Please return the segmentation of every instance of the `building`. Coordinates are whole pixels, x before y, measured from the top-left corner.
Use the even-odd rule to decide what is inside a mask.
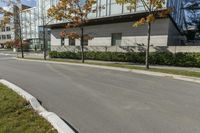
[[[18,33],[20,33],[21,25],[19,24],[20,20],[19,8],[25,9],[29,8],[28,6],[20,4],[21,5],[10,5],[6,7],[2,7],[5,8],[3,9],[9,12],[13,13],[13,17],[12,15],[10,23],[6,24],[4,28],[3,26],[0,30],[0,43],[1,47],[4,47],[5,44],[9,44],[10,42],[14,42],[14,40],[16,40],[20,38],[20,34]],[[1,21],[4,18],[0,18]]]
[[[28,8],[24,10],[20,13],[21,20],[22,36],[23,40],[29,43],[29,50],[33,50],[38,51],[36,50],[41,50],[42,46],[40,43],[39,32],[39,18],[38,11],[37,7],[31,7],[33,8]]]
[[[136,51],[144,50],[144,45],[148,44],[147,43],[147,26],[141,26],[137,28],[132,27],[133,22],[137,20],[141,17],[146,15],[145,9],[143,8],[142,3],[138,3],[136,10],[128,10],[126,5],[119,5],[113,0],[98,0],[96,4],[92,8],[97,9],[96,12],[90,14],[89,17],[90,19],[88,24],[84,28],[85,34],[91,34],[94,38],[85,42],[86,47],[85,48],[86,50],[109,51],[125,51],[129,50]],[[184,38],[181,34],[182,30],[184,11],[181,10],[182,6],[182,0],[167,0],[163,10],[169,7],[175,7],[173,12],[170,17],[160,18],[152,25],[152,29],[151,46],[163,46],[182,45]],[[62,38],[59,33],[62,31],[65,24],[65,22],[52,22],[49,26],[51,29],[51,50],[62,51],[71,50],[75,50],[78,48],[75,46],[80,46],[80,39],[73,40],[66,38]],[[75,28],[73,29],[69,29],[69,31],[75,31],[80,32],[79,28]],[[52,5],[56,4],[55,0],[51,0],[49,4]],[[134,48],[137,47],[137,50]]]
[[[14,24],[13,26],[13,19],[12,22],[8,24],[6,24],[4,28],[3,26],[0,30],[0,46],[3,47],[5,46],[5,44],[10,42],[14,40],[15,38],[14,30],[13,30],[15,26]],[[13,6],[7,6],[9,7],[4,7],[4,10],[11,12],[14,12],[14,10]],[[1,21],[3,18],[0,18]]]
[[[12,29],[12,26],[9,24],[5,25],[7,26],[1,28],[0,31],[0,47],[4,47],[4,43],[5,44],[13,40],[14,38],[14,32],[10,29]]]

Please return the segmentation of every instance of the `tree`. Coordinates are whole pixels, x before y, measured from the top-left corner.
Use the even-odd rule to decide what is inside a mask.
[[[46,60],[47,54],[47,47],[46,40],[47,30],[46,28],[48,24],[54,20],[55,20],[54,18],[48,19],[48,17],[46,13],[46,10],[45,9],[47,8],[49,1],[47,0],[41,0],[40,3],[41,1],[40,9],[41,9],[39,14],[38,17],[41,21],[42,27],[42,33],[43,47],[44,56],[44,60]]]
[[[49,8],[48,12],[48,16],[51,17],[55,18],[57,20],[61,21],[66,20],[67,22],[66,26],[64,31],[60,33],[60,36],[65,38],[66,37],[73,39],[78,39],[82,40],[80,41],[81,43],[82,63],[84,63],[84,40],[88,40],[93,38],[90,35],[86,34],[84,34],[84,26],[87,22],[88,24],[88,14],[95,11],[96,10],[92,10],[92,5],[96,3],[96,1],[94,0],[87,0],[83,2],[84,1],[78,0],[59,0],[59,1],[56,5]],[[73,28],[77,28],[75,27],[79,27],[81,32],[80,33],[76,32],[68,32],[68,29]]]
[[[117,0],[115,1],[119,4],[129,4],[130,6],[126,7],[130,9],[134,9],[136,10],[138,2],[139,4],[140,2],[147,13],[147,15],[139,20],[135,22],[134,21],[133,27],[137,27],[141,25],[147,24],[148,26],[148,32],[147,36],[148,36],[147,42],[146,55],[146,61],[145,59],[146,68],[149,69],[149,52],[150,44],[152,24],[156,19],[158,17],[164,17],[170,13],[171,11],[171,9],[170,8],[163,10],[163,8],[165,4],[165,0]]]
[[[13,29],[15,33],[15,37],[14,42],[18,42],[14,44],[18,45],[17,43],[21,44],[20,45],[21,53],[21,57],[24,58],[24,49],[22,36],[20,14],[22,11],[22,6],[20,6],[20,0],[18,0],[15,2],[11,0],[6,0],[8,1],[2,1],[11,6],[12,6],[12,11],[8,11],[3,9],[4,8],[0,8],[0,14],[3,15],[3,19],[1,20],[0,27],[4,27],[5,29],[6,24],[13,24]]]
[[[47,10],[46,10],[48,7],[49,1],[47,0],[40,0],[39,3],[39,7],[38,9],[39,13],[34,13],[36,12],[28,9],[29,10],[23,10],[22,16],[24,15],[23,13],[25,13],[25,17],[27,13],[28,15],[33,16],[35,17],[31,17],[32,19],[23,19],[22,24],[23,24],[23,20],[25,24],[21,26],[25,26],[22,28],[26,28],[27,26],[26,24],[28,24],[30,25],[30,32],[31,30],[31,25],[36,23],[32,21],[34,19],[32,18],[36,19],[35,21],[39,20],[39,25],[41,26],[41,30],[38,31],[40,31],[39,36],[39,37],[42,41],[43,48],[42,46],[43,54],[43,59],[46,60],[48,47],[47,46],[47,34],[46,32],[48,31],[46,27],[47,27],[48,24],[54,20],[56,19],[49,19],[47,15]],[[36,50],[36,45],[35,48]],[[31,32],[30,34],[32,34]]]

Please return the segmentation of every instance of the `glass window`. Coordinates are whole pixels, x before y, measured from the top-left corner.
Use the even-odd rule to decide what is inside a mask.
[[[88,18],[96,18],[97,16],[98,11],[96,6],[98,5],[96,4],[95,3],[92,7],[92,12],[88,14]]]
[[[2,31],[5,32],[5,28],[2,28]]]
[[[69,45],[71,46],[75,46],[75,39],[73,39],[69,38]]]
[[[136,10],[137,11],[145,11],[144,5],[143,5],[142,1],[140,1],[137,3]]]
[[[65,45],[65,38],[63,37],[61,37],[61,46]]]
[[[111,8],[110,11],[110,15],[112,15],[121,14],[122,12],[122,5],[118,4],[117,4],[115,0],[111,0],[111,1],[110,5],[111,3],[110,8]]]
[[[6,31],[10,31],[10,27],[6,27]]]
[[[11,39],[11,35],[7,35],[7,39]]]
[[[88,46],[88,40],[85,40],[84,38],[83,44],[84,46]]]
[[[120,46],[121,45],[122,35],[122,33],[112,33],[111,45],[113,46],[117,46],[115,45]]]
[[[2,35],[2,39],[6,39],[6,36],[4,35]]]
[[[106,14],[107,10],[107,1],[109,0],[100,0],[99,3],[99,15],[100,17],[108,15]]]

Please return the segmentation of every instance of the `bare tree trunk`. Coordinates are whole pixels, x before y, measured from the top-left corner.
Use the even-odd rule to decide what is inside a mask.
[[[84,63],[85,62],[84,57],[84,33],[83,35],[84,31],[83,27],[81,27],[81,55],[82,63]]]
[[[43,29],[42,33],[43,31],[43,48],[44,56],[44,60],[46,60],[46,54],[47,56],[46,49],[46,38],[45,25],[45,21],[46,23],[45,18],[46,20],[44,11],[45,7],[45,1],[44,0],[40,1],[43,3],[41,3],[42,5],[42,9],[43,7],[41,14],[42,12],[41,16],[42,14],[41,18],[42,16]]]
[[[44,60],[46,60],[46,54],[47,56],[46,49],[46,42],[45,35],[46,37],[45,33],[46,35],[45,30],[45,26],[43,24],[43,46],[44,56]]]
[[[20,34],[19,32],[20,43],[21,53],[21,57],[24,58],[24,51],[23,44],[22,35],[20,22],[19,20],[19,30]]]
[[[24,48],[23,43],[22,34],[21,21],[21,16],[19,16],[21,15],[17,16],[17,20],[14,21],[18,23],[18,26],[15,28],[17,28],[17,32],[19,32],[18,37],[19,37],[21,52],[21,57],[24,58]],[[19,9],[18,8],[18,10],[19,10]]]
[[[146,51],[146,63],[145,61],[146,65],[146,69],[149,69],[149,54],[150,44],[151,30],[151,24],[149,21],[148,26],[148,41]]]
[[[20,48],[21,48],[21,57],[24,58],[23,42],[20,36]],[[21,36],[21,35],[20,35]]]

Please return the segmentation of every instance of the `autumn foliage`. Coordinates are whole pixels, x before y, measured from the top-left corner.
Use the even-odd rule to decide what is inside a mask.
[[[146,68],[149,69],[149,51],[150,47],[151,29],[151,24],[155,21],[157,17],[165,17],[171,13],[172,11],[172,9],[170,8],[164,8],[165,4],[166,5],[165,1],[167,0],[117,0],[115,1],[119,4],[126,4],[130,5],[126,8],[131,9],[135,9],[136,12],[137,6],[139,3],[143,5],[143,9],[144,8],[147,15],[144,17],[142,17],[137,21],[133,23],[133,27],[137,27],[141,25],[147,24],[148,26],[148,32],[147,30],[148,35],[146,51]]]
[[[93,4],[97,3],[96,2],[95,0],[87,0],[83,2],[84,1],[78,0],[59,0],[59,2],[55,5],[48,9],[48,16],[51,17],[55,18],[57,20],[66,22],[65,28],[66,30],[62,31],[60,34],[60,36],[64,38],[79,39],[81,40],[81,46],[82,58],[82,62],[84,62],[84,43],[83,45],[84,40],[87,40],[92,39],[92,36],[88,34],[84,34],[84,26],[87,22],[88,24],[88,14],[95,11],[95,10],[92,9]],[[67,31],[67,29],[73,28],[77,28],[76,27],[80,28],[80,32],[71,32]]]
[[[137,8],[137,4],[139,3],[143,3],[142,4],[145,10],[148,14],[146,17],[143,17],[139,20],[135,22],[134,22],[133,26],[135,27],[148,23],[153,23],[156,19],[156,17],[165,17],[173,11],[171,10],[173,9],[169,8],[163,10],[165,3],[166,5],[165,1],[167,0],[117,0],[115,1],[119,4],[130,4],[129,8],[133,8],[133,9]]]
[[[81,27],[88,22],[88,14],[92,12],[93,12],[92,7],[92,6],[95,2],[95,0],[86,0],[85,3],[82,2],[78,0],[59,0],[59,2],[55,5],[48,9],[48,16],[50,17],[54,17],[56,20],[63,21],[63,20],[67,22],[65,29],[73,28],[77,27]],[[63,37],[66,37],[76,39],[81,38],[81,36],[79,33],[75,32],[68,32],[64,30],[59,34]]]

